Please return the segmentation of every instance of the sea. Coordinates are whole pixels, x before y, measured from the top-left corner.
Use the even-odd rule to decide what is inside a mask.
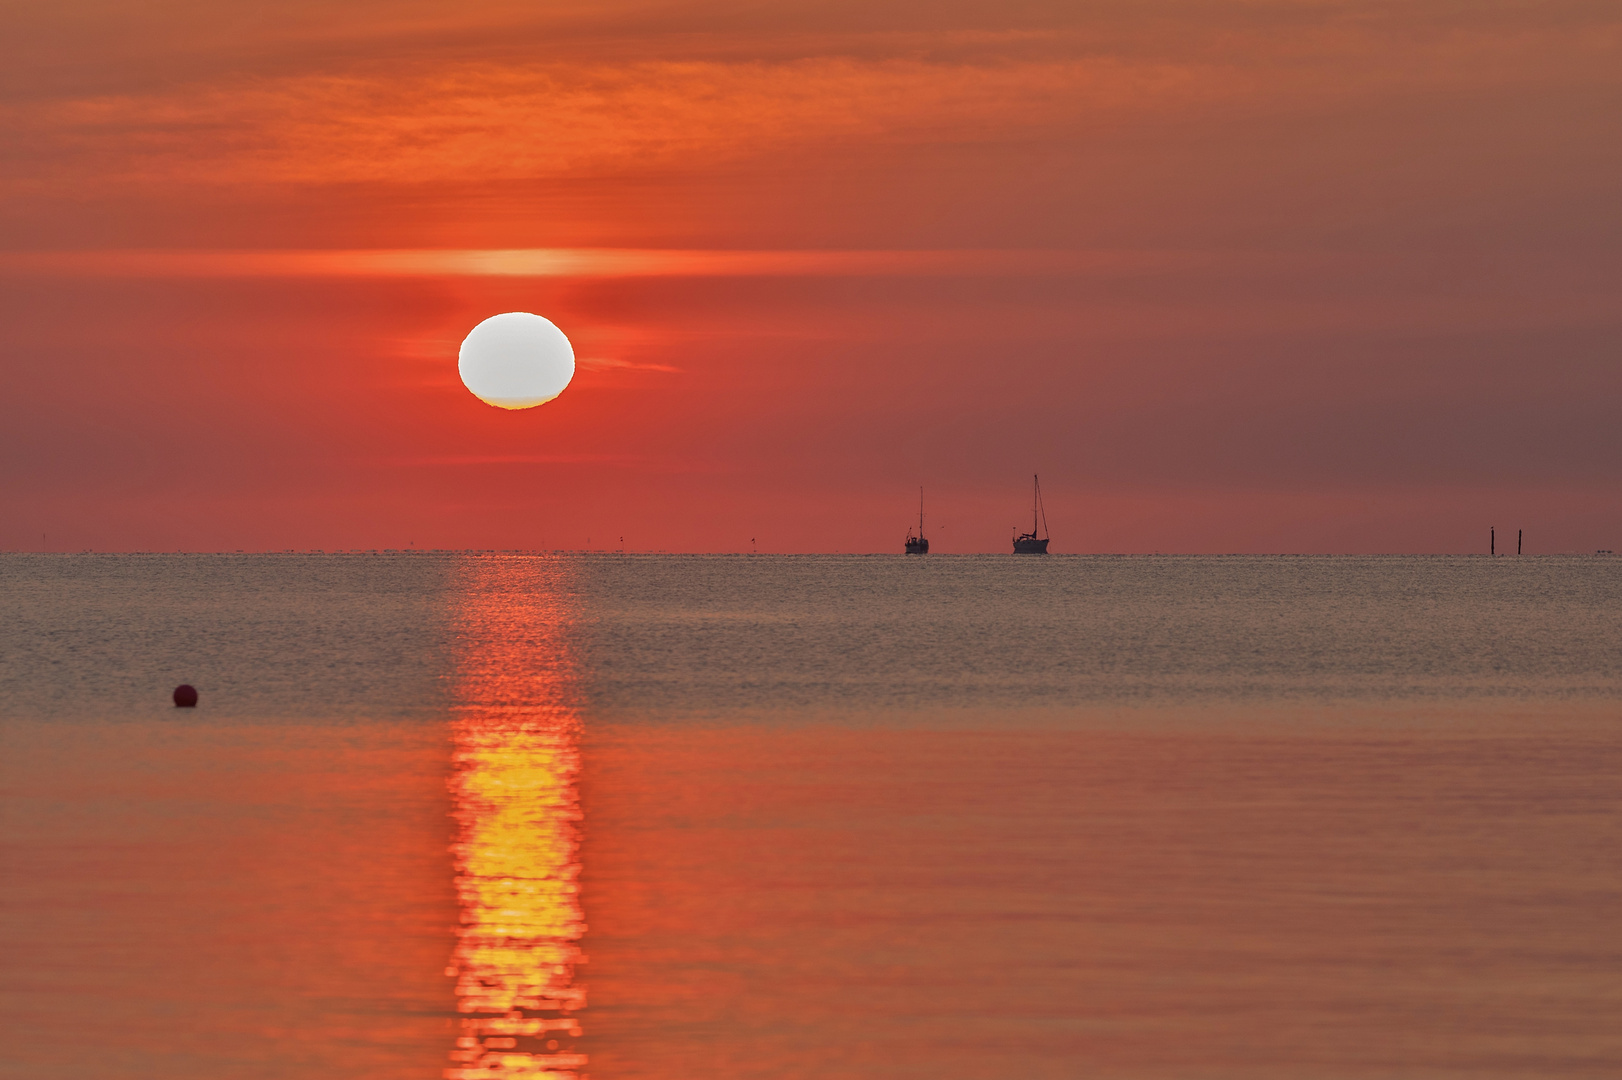
[[[334,554],[0,554],[0,1076],[86,1080],[500,1080],[828,1080],[1622,1077],[1622,557],[817,556],[383,551]],[[199,690],[194,710],[170,702],[182,682]]]

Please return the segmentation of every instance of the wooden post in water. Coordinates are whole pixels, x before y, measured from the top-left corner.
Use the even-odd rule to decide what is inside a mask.
[[[1519,529],[1517,531],[1517,555],[1519,556],[1522,552],[1522,546],[1523,530]]]
[[[1490,543],[1489,554],[1495,556],[1495,527],[1490,527]]]

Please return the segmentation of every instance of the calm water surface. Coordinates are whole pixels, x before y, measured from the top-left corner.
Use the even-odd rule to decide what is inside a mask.
[[[1608,558],[738,557],[376,554],[327,556],[0,556],[0,998],[10,1075],[86,1077],[623,1077],[1617,1077],[1622,1061],[1622,560]],[[197,711],[170,708],[167,691],[184,680],[202,691]]]

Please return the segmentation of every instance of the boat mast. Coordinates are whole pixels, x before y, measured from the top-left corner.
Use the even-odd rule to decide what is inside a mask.
[[[1038,511],[1039,499],[1039,479],[1037,475],[1033,473],[1033,527],[1031,535],[1034,539],[1037,534]]]
[[[920,512],[919,535],[921,538],[924,534],[923,497],[923,488],[920,486]]]

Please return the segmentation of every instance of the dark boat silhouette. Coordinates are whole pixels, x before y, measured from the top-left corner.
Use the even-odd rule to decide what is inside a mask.
[[[923,532],[923,509],[922,488],[920,488],[920,510],[918,531],[915,536],[909,528],[905,541],[904,548],[906,554],[927,554],[929,550],[929,543]]]
[[[1040,495],[1039,478],[1033,474],[1033,529],[1028,533],[1017,535],[1013,542],[1013,554],[1047,554],[1049,541],[1045,512]],[[1038,536],[1038,524],[1042,533]]]

